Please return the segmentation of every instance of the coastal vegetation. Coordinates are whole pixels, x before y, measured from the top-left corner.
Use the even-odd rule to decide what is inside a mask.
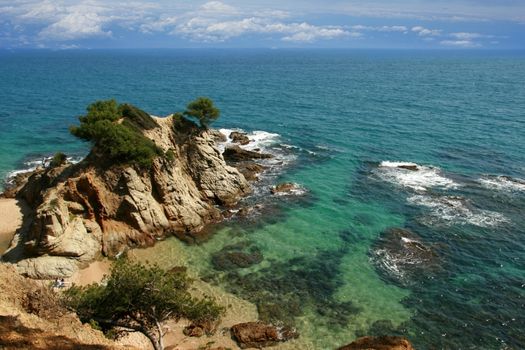
[[[129,104],[118,104],[113,98],[112,100],[98,101],[91,104],[87,107],[87,114],[79,117],[80,125],[71,127],[70,130],[72,134],[84,140],[92,142],[96,151],[113,163],[122,164],[133,164],[143,168],[149,168],[152,164],[154,159],[162,153],[155,143],[147,138],[141,133],[140,128],[149,128],[154,127],[155,121],[145,112]]]
[[[200,298],[193,297],[187,289],[191,286],[191,281],[184,270],[165,271],[156,266],[148,266],[138,263],[132,263],[124,257],[113,264],[111,271],[104,284],[94,284],[84,287],[73,286],[64,293],[64,299],[67,306],[78,314],[81,320],[101,329],[107,334],[117,334],[121,332],[140,332],[147,336],[156,350],[163,349],[163,332],[161,323],[169,319],[176,319],[185,318],[197,324],[215,323],[220,318],[224,309],[208,297]]]
[[[185,112],[184,111],[184,115],[195,118],[199,121],[201,128],[207,129],[210,123],[216,120],[220,115],[220,111],[214,105],[212,100],[206,97],[200,97],[195,100],[189,103]]]

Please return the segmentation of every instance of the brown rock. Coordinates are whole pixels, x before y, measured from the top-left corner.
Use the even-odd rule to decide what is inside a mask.
[[[242,145],[245,145],[249,143],[250,141],[246,133],[243,133],[235,131],[233,132],[231,132],[229,136],[233,143],[238,143]]]
[[[296,330],[288,327],[279,327],[265,324],[261,322],[248,322],[235,325],[231,328],[232,335],[242,349],[251,347],[258,348],[276,345],[280,342],[284,342],[288,340],[296,338],[299,336]]]
[[[250,160],[255,159],[266,159],[274,157],[270,154],[260,153],[243,149],[236,145],[232,146],[226,148],[223,154],[225,160],[232,162],[238,162]]]
[[[234,165],[245,178],[246,180],[251,181],[257,181],[258,179],[258,174],[262,173],[265,169],[265,167],[261,165],[251,161],[246,161],[248,162],[241,162]]]
[[[419,169],[417,165],[416,165],[399,165],[398,168],[414,171],[420,170]]]
[[[271,189],[271,193],[274,194],[278,193],[289,192],[297,187],[294,183],[286,182],[288,183],[282,183],[277,185]]]
[[[358,339],[348,345],[339,348],[338,350],[415,350],[410,342],[406,339],[401,337],[393,336],[389,336],[373,337],[367,336]]]
[[[201,337],[204,335],[204,331],[200,326],[193,324],[191,324],[183,329],[183,334],[190,337]]]

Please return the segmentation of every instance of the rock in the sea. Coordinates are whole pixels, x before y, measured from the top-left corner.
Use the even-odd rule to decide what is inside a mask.
[[[232,335],[241,348],[259,348],[276,345],[281,342],[284,342],[288,340],[297,338],[299,335],[295,329],[287,327],[280,327],[259,322],[246,322],[248,323],[243,323],[232,326],[231,331]]]
[[[391,228],[384,231],[372,246],[371,255],[377,267],[386,272],[389,277],[403,283],[406,282],[406,278],[416,274],[427,273],[438,267],[438,256],[431,247],[424,244],[421,238],[411,231],[406,229],[398,228]]]
[[[415,165],[407,164],[401,164],[403,165],[399,165],[396,167],[407,170],[415,171],[419,170],[418,166],[414,164]]]
[[[412,345],[407,339],[400,337],[395,336],[391,336],[371,337],[367,336],[358,339],[348,345],[339,348],[338,350],[415,350]]]
[[[246,161],[244,162],[236,163],[235,166],[243,176],[244,176],[246,180],[251,181],[257,181],[258,179],[258,174],[262,173],[265,169],[265,167],[252,161]]]
[[[225,148],[223,153],[224,159],[231,162],[239,162],[256,159],[266,159],[274,157],[270,154],[261,153],[253,151],[246,150],[236,145]]]
[[[229,270],[237,268],[245,268],[259,263],[263,260],[263,256],[259,249],[248,242],[243,242],[226,246],[212,256],[212,262],[216,270]]]
[[[236,132],[238,131],[232,131],[229,136],[233,143],[238,143],[242,145],[247,145],[250,141],[246,133]]]
[[[292,190],[297,189],[297,185],[293,183],[287,182],[286,183],[282,183],[277,185],[270,190],[272,194],[283,193],[287,192],[291,192]]]

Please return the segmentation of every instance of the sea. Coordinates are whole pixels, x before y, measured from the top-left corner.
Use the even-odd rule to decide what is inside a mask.
[[[0,176],[6,184],[16,172],[34,167],[60,150],[75,160],[84,157],[90,146],[72,137],[68,130],[91,102],[110,98],[133,104],[158,117],[184,110],[187,103],[199,96],[209,96],[222,112],[213,128],[245,131],[253,141],[248,147],[274,154],[252,195],[242,202],[251,209],[248,216],[236,216],[210,229],[209,238],[190,244],[173,238],[157,243],[148,259],[168,268],[176,264],[186,265],[191,273],[256,305],[262,319],[294,325],[301,334],[297,349],[334,349],[364,335],[401,335],[411,340],[416,349],[525,349],[525,55],[523,51],[462,51],[258,49],[183,49],[179,50],[128,50],[0,51]],[[217,265],[218,254],[245,248],[263,258],[259,263],[246,267]],[[298,186],[291,194],[270,195],[271,185],[291,181]]]

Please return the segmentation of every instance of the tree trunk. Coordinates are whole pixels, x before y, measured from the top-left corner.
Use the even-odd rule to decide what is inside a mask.
[[[161,324],[157,321],[156,320],[156,324],[158,333],[158,341],[160,348],[158,349],[162,350],[164,349],[163,338],[163,336]]]

